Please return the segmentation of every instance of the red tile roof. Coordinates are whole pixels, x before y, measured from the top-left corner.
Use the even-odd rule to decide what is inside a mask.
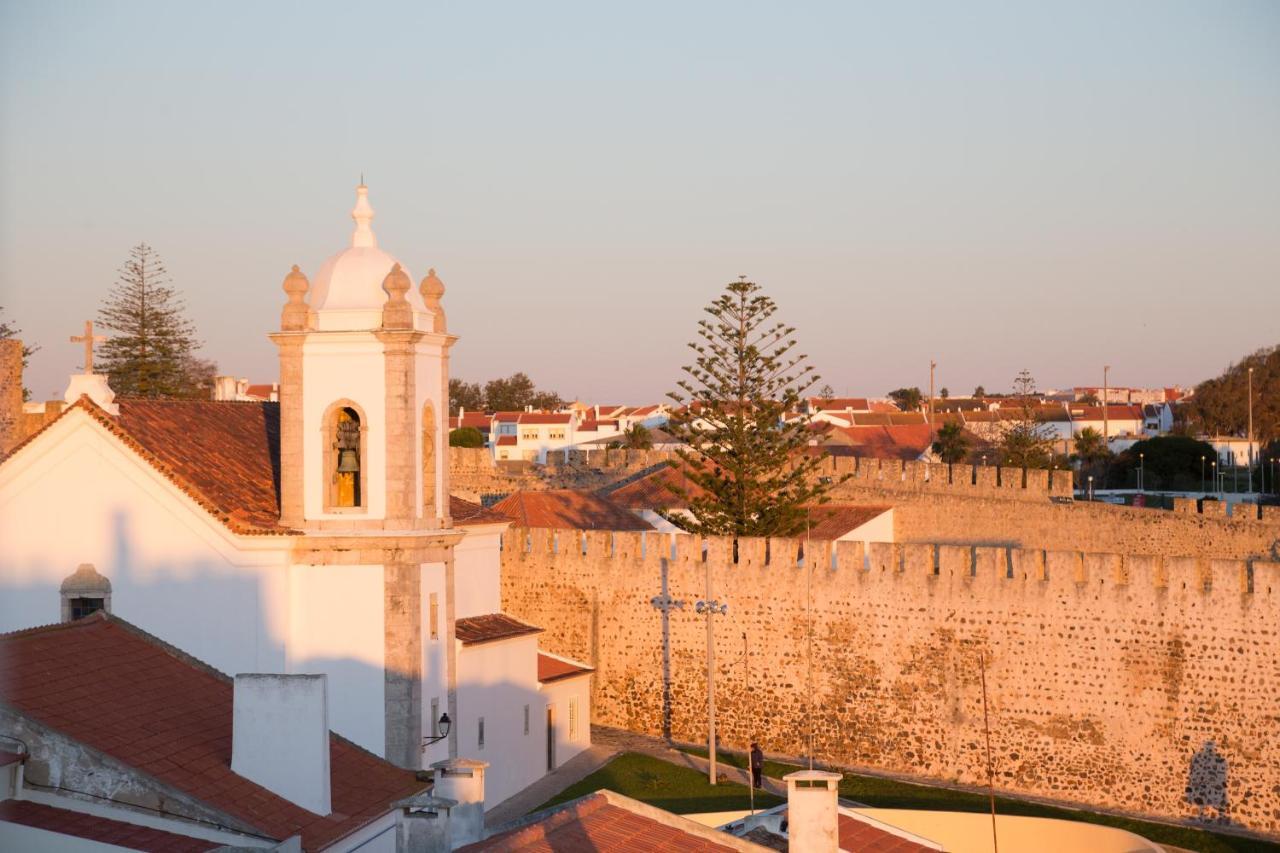
[[[808,402],[812,410],[819,411],[840,410],[867,411],[871,410],[869,402],[866,398],[829,398],[811,397]]]
[[[835,540],[893,508],[888,506],[862,506],[835,504],[824,504],[810,509],[810,525],[808,533],[812,539]]]
[[[82,620],[0,635],[0,692],[9,706],[76,741],[108,755],[252,827],[265,836],[281,840],[300,833],[307,850],[325,846],[388,812],[391,803],[424,789],[411,771],[403,770],[336,735],[330,734],[331,795],[333,812],[327,816],[316,815],[231,771],[233,682],[230,678],[124,621],[100,611]]]
[[[497,446],[515,446],[517,443],[517,437],[513,435],[502,435],[497,438]]]
[[[743,848],[742,842],[726,837],[723,844],[715,840],[716,832],[679,816],[644,807],[635,810],[628,805],[635,802],[611,792],[599,791],[553,810],[531,823],[490,837],[459,849],[463,851],[528,851],[532,853],[633,853],[646,853],[650,851],[730,851]]]
[[[484,524],[510,524],[510,519],[502,513],[494,512],[470,501],[451,495],[450,500],[450,514],[455,524],[463,526],[468,526]]]
[[[544,629],[520,621],[504,613],[495,613],[457,619],[455,623],[455,637],[465,645],[475,645],[539,633]]]
[[[119,417],[109,415],[86,397],[82,398],[10,451],[0,462],[7,461],[51,426],[75,410],[86,413],[130,447],[212,515],[235,532],[245,534],[288,534],[297,532],[278,525],[279,434],[279,405],[268,402],[187,401],[119,399]]]
[[[654,530],[652,525],[620,506],[605,498],[590,493],[566,489],[560,490],[515,492],[492,506],[493,511],[503,513],[514,521],[518,526],[567,529],[594,529],[624,531]]]
[[[861,853],[935,853],[940,847],[927,846],[880,828],[873,824],[839,812],[838,817],[838,845],[841,850],[854,851]]]
[[[537,677],[539,682],[547,683],[594,672],[593,668],[574,662],[558,658],[539,651],[537,658]]]
[[[144,826],[24,800],[11,800],[0,801],[0,820],[66,835],[151,853],[201,853],[223,847],[222,843],[195,838]]]
[[[265,400],[269,400],[272,393],[278,393],[278,386],[271,384],[251,384],[246,389],[246,395],[253,396]]]
[[[702,494],[702,489],[687,478],[679,468],[668,466],[620,487],[602,493],[612,503],[629,510],[662,509],[684,509],[688,507],[688,499],[672,491],[673,487],[682,488],[689,496],[696,497]]]

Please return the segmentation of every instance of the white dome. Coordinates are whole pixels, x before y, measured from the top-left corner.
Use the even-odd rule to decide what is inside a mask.
[[[319,329],[371,329],[380,327],[382,306],[387,302],[387,293],[382,289],[383,280],[399,260],[377,247],[371,224],[374,212],[367,200],[367,188],[362,185],[357,189],[357,203],[351,214],[356,223],[351,246],[331,256],[323,263],[312,282],[309,307],[316,313]],[[401,263],[402,269],[414,284],[405,295],[415,313],[426,311],[426,306],[417,288],[412,272]]]

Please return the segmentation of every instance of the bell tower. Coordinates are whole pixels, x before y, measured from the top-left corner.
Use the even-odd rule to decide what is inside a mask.
[[[448,333],[441,301],[445,288],[433,269],[415,289],[410,273],[398,260],[378,247],[367,186],[359,185],[351,216],[355,223],[349,246],[324,261],[312,281],[295,265],[282,283],[286,296],[279,331],[270,335],[280,354],[280,483],[282,524],[301,530],[436,530],[450,527],[446,436],[449,349],[457,339]]]

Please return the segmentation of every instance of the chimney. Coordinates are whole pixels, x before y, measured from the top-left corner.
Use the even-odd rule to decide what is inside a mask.
[[[234,682],[232,770],[313,813],[324,815],[331,813],[329,731],[327,709],[327,678],[323,675],[236,674]]]
[[[23,343],[16,339],[0,340],[0,457],[5,454],[23,439]]]
[[[457,803],[449,812],[449,830],[452,847],[456,848],[482,840],[484,836],[484,774],[489,762],[462,758],[455,758],[431,764],[435,774],[432,794],[436,797]]]
[[[783,777],[787,785],[789,850],[793,853],[835,853],[839,850],[838,837],[838,784],[843,774],[817,770],[804,770],[791,773]]]

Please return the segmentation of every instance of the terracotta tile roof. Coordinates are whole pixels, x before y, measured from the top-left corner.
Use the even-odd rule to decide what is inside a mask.
[[[101,612],[77,621],[0,635],[0,692],[9,706],[76,741],[108,755],[254,828],[261,834],[279,840],[301,833],[305,849],[321,848],[385,814],[391,803],[424,789],[411,772],[399,768],[331,732],[330,745],[332,814],[320,817],[231,771],[233,682],[230,678],[116,617]]]
[[[1120,405],[1112,404],[1107,407],[1106,417],[1111,420],[1141,420],[1143,416],[1141,407],[1137,404],[1131,405]],[[1071,405],[1070,412],[1072,420],[1090,420],[1103,421],[1103,406],[1085,406]]]
[[[590,673],[595,669],[582,664],[562,659],[539,651],[537,658],[537,677],[539,682],[546,683],[557,681],[562,679]]]
[[[827,540],[835,540],[893,508],[889,506],[862,506],[835,504],[825,504],[810,509],[810,521],[809,536],[814,539]]]
[[[517,491],[490,507],[493,511],[503,513],[521,527],[572,529],[594,529],[624,531],[654,530],[652,525],[610,500],[591,493],[565,489],[542,491]]]
[[[246,389],[246,395],[253,396],[265,400],[269,400],[272,393],[278,393],[278,386],[271,384],[251,384]]]
[[[245,534],[288,534],[296,532],[278,525],[279,436],[279,405],[271,402],[174,401],[119,399],[119,417],[109,415],[86,397],[82,397],[56,419],[15,447],[5,459],[9,459],[52,425],[76,410],[86,413],[130,447],[212,515],[235,532]]]
[[[521,425],[530,424],[530,425],[553,424],[567,424],[573,419],[573,415],[568,413],[552,413],[526,412],[520,414],[518,421]]]
[[[479,504],[451,495],[450,500],[450,514],[455,524],[463,526],[486,524],[510,524],[510,519],[502,513],[497,513],[483,507]]]
[[[222,843],[195,838],[144,826],[24,800],[11,800],[0,801],[0,820],[70,836],[87,839],[128,849],[158,853],[200,853],[222,847]]]
[[[497,446],[515,446],[517,443],[517,437],[513,435],[502,435],[497,438]]]
[[[918,459],[929,447],[930,430],[927,422],[918,424],[898,425],[836,427],[827,434],[828,447],[834,452],[834,448],[843,445],[851,448],[851,452],[837,455],[851,455],[875,458],[888,458],[910,460]]]
[[[455,623],[455,638],[465,645],[474,645],[538,633],[542,633],[543,629],[520,621],[504,613],[495,613],[457,619]]]
[[[618,506],[630,510],[661,509],[684,509],[688,507],[688,500],[673,491],[672,487],[682,487],[689,495],[696,497],[702,494],[702,489],[687,479],[679,468],[668,466],[620,487],[607,491],[607,499]]]
[[[841,812],[838,816],[838,846],[842,850],[864,853],[935,853],[940,847],[924,845],[880,828],[873,824]]]
[[[817,411],[837,410],[872,411],[869,402],[866,398],[829,398],[811,397],[808,402],[811,409]]]
[[[462,851],[528,851],[532,853],[593,853],[665,851],[728,851],[744,849],[744,842],[726,836],[723,843],[715,840],[716,832],[677,815],[643,807],[634,810],[627,805],[634,802],[611,792],[598,791],[548,812],[529,823],[461,848]]]

